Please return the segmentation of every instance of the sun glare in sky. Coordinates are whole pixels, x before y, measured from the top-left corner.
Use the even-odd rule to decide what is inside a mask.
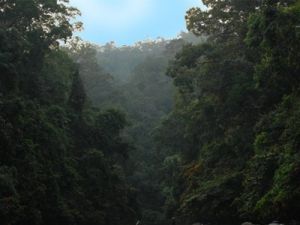
[[[176,37],[180,31],[186,30],[184,17],[187,10],[193,6],[201,7],[202,5],[200,0],[70,0],[71,5],[77,7],[83,15],[78,19],[84,23],[84,30],[80,33],[78,35],[85,40],[99,44],[104,44],[111,41],[115,41],[119,45],[130,45],[138,41],[148,39],[153,39],[159,37],[169,38]]]

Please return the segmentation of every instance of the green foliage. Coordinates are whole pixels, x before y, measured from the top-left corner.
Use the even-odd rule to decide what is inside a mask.
[[[297,36],[295,27],[299,24],[299,13],[291,12],[286,8],[290,7],[276,7],[270,6],[263,9],[262,11],[251,16],[249,20],[249,29],[246,40],[247,44],[261,54],[259,59],[262,60],[256,64],[256,71],[254,75],[257,87],[260,90],[261,100],[264,107],[268,107],[278,103],[284,95],[297,88],[297,84],[299,83],[299,77],[297,76],[299,73],[299,39]],[[286,36],[287,32],[290,36]],[[260,49],[256,49],[258,45]]]
[[[275,111],[265,116],[260,123],[259,129],[256,138],[256,143],[263,142],[263,144],[256,144],[257,151],[256,156],[251,159],[247,168],[246,173],[245,185],[246,189],[242,197],[245,203],[243,210],[250,213],[257,213],[260,217],[269,219],[274,213],[286,220],[296,217],[297,205],[296,201],[299,199],[299,183],[295,178],[299,169],[299,152],[297,151],[299,138],[297,113],[299,113],[298,94],[294,94],[284,98],[282,102]]]
[[[299,123],[297,117],[299,97],[299,40],[296,29],[299,22],[298,4],[293,1],[264,1],[262,5],[257,1],[208,1],[203,2],[209,8],[202,10],[193,8],[187,13],[187,27],[196,34],[209,34],[207,43],[194,46],[186,46],[172,61],[168,70],[168,75],[173,78],[177,91],[175,108],[157,131],[160,145],[167,152],[167,157],[175,154],[179,154],[183,164],[177,177],[177,184],[166,187],[173,187],[173,210],[171,214],[176,215],[178,222],[186,225],[198,221],[216,224],[237,224],[246,220],[265,223],[276,218],[287,223],[293,220],[299,221],[297,201],[299,201],[299,183],[295,178],[299,171],[298,131]]]
[[[3,224],[17,225],[52,224],[76,224],[80,225],[91,224],[131,224],[135,221],[136,213],[135,193],[124,178],[122,173],[125,156],[130,147],[121,136],[121,130],[128,124],[123,114],[115,110],[103,112],[90,106],[86,96],[85,89],[76,64],[66,53],[57,48],[59,40],[65,40],[71,36],[74,28],[69,20],[78,13],[76,9],[69,7],[67,1],[16,1],[1,1],[0,54],[1,61],[0,96],[0,216]]]
[[[187,13],[186,18],[187,24],[187,28],[191,31],[196,34],[204,34],[208,35],[214,39],[234,39],[238,38],[243,35],[246,30],[245,22],[250,14],[255,11],[256,7],[260,6],[260,1],[240,1],[236,0],[230,1],[204,0],[203,3],[209,10],[205,10],[198,8],[191,8]]]

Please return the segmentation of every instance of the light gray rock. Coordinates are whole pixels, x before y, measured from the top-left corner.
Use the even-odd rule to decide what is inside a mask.
[[[255,225],[251,222],[245,222],[240,225]]]
[[[282,224],[277,221],[274,221],[268,225],[285,225],[283,224]]]
[[[198,222],[196,223],[191,224],[193,225],[204,225],[202,223]]]

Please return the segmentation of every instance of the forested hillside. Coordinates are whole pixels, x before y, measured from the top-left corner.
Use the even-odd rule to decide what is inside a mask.
[[[206,9],[190,8],[185,17],[189,33],[182,32],[177,38],[141,41],[131,46],[117,46],[113,41],[102,46],[90,43],[74,36],[82,27],[81,22],[75,22],[80,12],[66,0],[2,0],[0,6],[0,222],[4,225],[165,225],[189,225],[201,223],[215,225],[237,225],[247,221],[257,224],[266,224],[276,220],[287,225],[299,225],[300,219],[300,0],[223,0],[203,0]]]
[[[134,191],[125,180],[122,165],[131,147],[120,135],[121,131],[127,124],[124,114],[114,110],[102,111],[91,106],[88,102],[77,64],[63,51],[59,49],[59,40],[66,40],[71,37],[73,30],[81,24],[71,24],[69,20],[79,12],[63,3],[57,5],[56,1],[17,0],[1,2],[0,53],[1,60],[0,65],[1,76],[0,81],[0,124],[0,222],[5,225],[18,224],[26,225],[41,224],[131,224],[135,223],[136,213]]]
[[[199,35],[204,34],[210,36],[206,43],[196,46],[186,46],[175,58],[168,69],[168,75],[173,78],[178,93],[175,107],[167,119],[163,122],[158,135],[161,147],[172,152],[174,158],[179,160],[179,166],[172,172],[181,171],[169,185],[172,190],[173,203],[171,214],[176,215],[179,224],[190,224],[196,221],[215,224],[237,224],[248,220],[259,224],[277,220],[286,223],[299,223],[300,175],[299,128],[300,45],[300,1],[228,1],[206,0],[207,12],[195,7],[189,10],[186,17],[188,29]]]
[[[69,54],[80,66],[80,75],[92,105],[102,108],[114,108],[124,112],[127,116],[129,124],[123,133],[123,137],[135,148],[130,151],[126,166],[126,174],[128,182],[134,187],[137,192],[137,200],[139,207],[139,218],[146,224],[161,224],[166,222],[166,218],[163,207],[165,198],[160,182],[162,165],[165,155],[161,155],[155,145],[154,134],[162,118],[166,117],[171,112],[173,105],[173,97],[175,92],[171,77],[166,76],[168,63],[183,46],[188,43],[196,44],[204,41],[206,39],[194,35],[190,33],[183,33],[175,39],[171,40],[157,39],[137,43],[133,46],[125,46],[117,47],[113,43],[109,43],[104,46],[99,46],[84,42],[78,39],[71,42],[65,49]]]

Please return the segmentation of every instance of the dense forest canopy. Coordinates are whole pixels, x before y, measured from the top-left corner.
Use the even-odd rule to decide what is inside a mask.
[[[300,0],[259,0],[255,1],[227,0],[202,0],[206,8],[190,8],[185,17],[189,33],[182,32],[177,38],[141,41],[132,46],[116,46],[114,41],[101,46],[77,38],[72,34],[82,28],[82,23],[74,21],[81,12],[70,5],[69,0],[0,0],[0,222],[5,225],[114,225],[118,224],[131,225],[189,225],[193,224],[232,225],[248,221],[259,224],[266,224],[276,220],[288,225],[296,225],[300,223],[300,49]]]

